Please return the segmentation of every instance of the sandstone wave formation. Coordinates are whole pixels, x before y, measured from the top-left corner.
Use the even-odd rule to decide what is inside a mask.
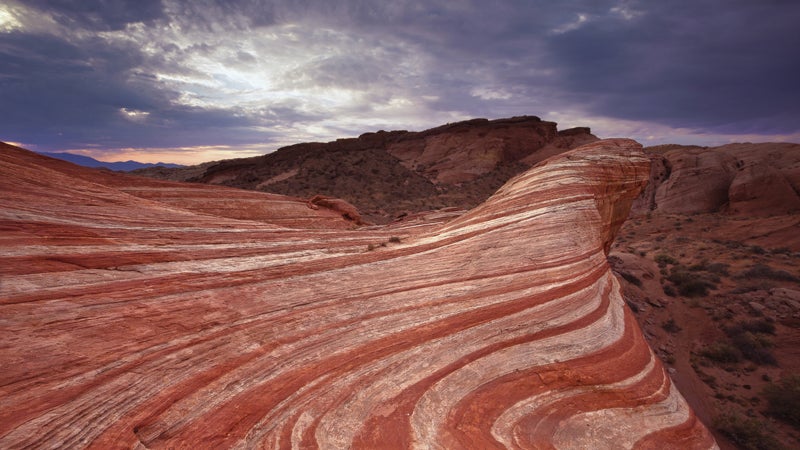
[[[0,148],[0,363],[0,448],[466,448],[716,448],[714,440],[687,405],[644,340],[607,264],[606,252],[649,173],[649,160],[634,141],[620,139],[595,142],[545,161],[508,182],[484,204],[454,219],[433,215],[386,226],[357,228],[334,210],[309,208],[304,200],[213,186],[177,184],[82,169],[8,146]]]

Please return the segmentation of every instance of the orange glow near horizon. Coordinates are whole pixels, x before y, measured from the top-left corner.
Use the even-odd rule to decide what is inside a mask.
[[[205,146],[170,148],[133,148],[101,150],[97,149],[75,149],[65,150],[65,152],[87,156],[105,162],[114,162],[131,160],[143,163],[172,163],[186,165],[194,165],[206,162],[219,160],[250,157],[263,155],[273,149],[258,145],[252,146]]]

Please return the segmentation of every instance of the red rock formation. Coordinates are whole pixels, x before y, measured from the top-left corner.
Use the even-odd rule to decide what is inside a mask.
[[[728,203],[728,190],[736,170],[736,161],[735,156],[705,148],[683,148],[665,153],[665,157],[670,174],[669,178],[656,189],[655,202],[660,211],[668,213],[701,213],[718,211],[722,207]]]
[[[578,128],[557,132],[555,123],[543,121],[533,115],[496,120],[478,119],[447,125],[416,134],[413,139],[402,139],[387,146],[387,152],[398,158],[404,166],[437,184],[454,184],[472,180],[495,169],[499,164],[522,161],[532,165],[553,155],[578,146],[573,144],[596,140],[588,128]]]
[[[356,207],[349,203],[341,199],[322,195],[316,195],[307,201],[307,206],[312,209],[316,210],[322,207],[339,213],[344,219],[352,222],[357,225],[367,225],[368,223],[364,222]]]
[[[586,127],[557,131],[555,123],[544,121],[532,115],[497,120],[477,119],[449,124],[419,132],[399,131],[365,133],[357,138],[340,139],[326,143],[303,143],[285,147],[264,156],[223,161],[200,167],[173,169],[147,169],[137,172],[160,178],[179,179],[257,190],[262,190],[305,198],[319,194],[343,199],[356,206],[367,220],[385,223],[402,214],[454,206],[467,209],[477,206],[512,176],[547,158],[597,139]]]
[[[647,159],[634,141],[608,139],[549,160],[510,181],[483,205],[445,224],[412,222],[360,230],[294,229],[207,214],[128,194],[108,180],[96,183],[77,177],[62,165],[4,148],[0,162],[0,223],[3,230],[0,257],[0,448],[191,448],[627,448],[714,448],[714,441],[673,386],[626,307],[606,261],[608,245],[649,173]]]
[[[655,147],[647,149],[652,162],[652,167],[649,185],[634,205],[634,214],[641,214],[653,210],[668,214],[692,214],[724,211],[741,217],[768,216],[790,214],[800,210],[800,144],[780,143],[768,143],[754,144],[746,143],[707,148],[702,147],[671,145]]]
[[[800,197],[786,177],[778,170],[762,162],[757,162],[741,168],[736,174],[729,188],[730,209],[732,213],[750,217],[763,215],[790,214],[800,212]]]

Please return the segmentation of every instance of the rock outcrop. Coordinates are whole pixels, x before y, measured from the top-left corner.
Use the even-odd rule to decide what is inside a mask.
[[[388,153],[398,158],[405,167],[423,176],[435,184],[456,184],[471,181],[494,170],[500,165],[521,162],[530,166],[553,155],[596,139],[587,128],[577,128],[557,132],[556,123],[543,121],[533,116],[523,116],[513,118],[492,120],[478,119],[446,125],[422,132],[405,135],[402,138],[385,146]]]
[[[655,197],[655,203],[662,212],[683,214],[692,213],[704,213],[717,211],[724,205],[728,204],[728,190],[736,171],[736,160],[734,156],[705,148],[684,148],[670,151],[664,155],[665,165],[671,174],[662,184],[656,188]]]
[[[749,217],[764,215],[791,214],[800,212],[800,196],[786,176],[779,170],[762,161],[758,161],[743,167],[737,172],[729,187],[728,197],[730,202],[729,206],[731,213]]]
[[[633,140],[599,141],[548,160],[511,180],[480,206],[446,223],[413,221],[356,230],[312,229],[307,220],[279,225],[212,215],[185,208],[162,192],[141,199],[145,190],[103,174],[93,182],[56,163],[4,148],[0,160],[0,277],[0,447],[63,448],[229,448],[714,448],[716,444],[673,385],[639,331],[605,259],[610,243],[649,174],[648,160]],[[306,216],[321,213],[298,201]],[[217,188],[220,195],[236,198],[233,190]]]
[[[800,212],[800,144],[776,143],[746,144],[730,144],[718,147],[705,147],[670,145],[646,149],[652,163],[649,185],[634,205],[634,214],[656,211],[668,214],[692,214],[725,212],[742,217],[758,217],[791,214]]]
[[[318,194],[341,198],[356,206],[367,219],[384,223],[401,214],[454,206],[471,208],[481,203],[512,176],[549,157],[598,139],[585,127],[558,131],[555,123],[543,121],[534,115],[494,120],[476,119],[444,125],[420,132],[398,131],[381,131],[361,134],[358,138],[341,139],[326,143],[302,143],[282,148],[275,152],[259,157],[222,161],[202,167],[165,170],[149,169],[140,173],[158,177],[210,183],[308,198]]]

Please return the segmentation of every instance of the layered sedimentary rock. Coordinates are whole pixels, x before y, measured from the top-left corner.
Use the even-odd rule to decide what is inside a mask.
[[[714,448],[714,441],[677,392],[628,311],[606,261],[608,246],[649,173],[648,160],[634,141],[608,139],[546,161],[510,181],[480,207],[447,222],[417,220],[355,230],[312,229],[307,220],[270,224],[267,212],[258,221],[236,219],[180,207],[179,202],[137,197],[129,182],[98,178],[97,182],[76,178],[63,166],[4,148],[0,162],[0,224],[3,230],[0,257],[0,448],[471,448]]]

